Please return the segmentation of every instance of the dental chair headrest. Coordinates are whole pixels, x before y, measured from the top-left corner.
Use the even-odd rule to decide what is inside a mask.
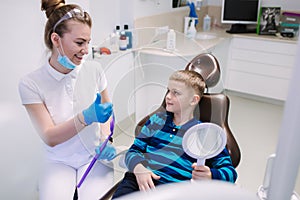
[[[220,78],[220,69],[219,64],[216,58],[211,54],[207,53],[203,53],[198,55],[194,58],[189,63],[186,67],[185,70],[188,70],[195,71],[202,75],[202,76],[205,81],[207,89],[208,88],[213,87],[219,82]]]

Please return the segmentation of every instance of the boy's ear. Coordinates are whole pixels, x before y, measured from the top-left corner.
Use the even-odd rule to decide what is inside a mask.
[[[196,94],[193,96],[193,98],[191,104],[193,105],[197,105],[198,104],[200,100],[200,96]]]

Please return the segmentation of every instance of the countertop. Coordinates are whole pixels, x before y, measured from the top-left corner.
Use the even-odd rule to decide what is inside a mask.
[[[258,39],[265,41],[272,41],[288,43],[292,43],[296,44],[298,42],[298,38],[297,37],[291,38],[283,37],[279,34],[275,35],[259,35],[255,33],[251,33],[233,34],[227,33],[225,29],[221,28],[215,28],[211,30],[212,33],[216,33],[219,36],[225,38],[234,38],[232,37],[241,38]]]
[[[197,35],[195,39],[189,39],[185,37],[183,33],[176,32],[176,49],[173,51],[168,50],[165,48],[166,42],[166,38],[160,40],[151,44],[145,45],[141,48],[139,50],[140,53],[151,54],[163,56],[176,56],[180,55],[187,56],[192,56],[198,54],[202,52],[208,52],[217,45],[226,40],[233,38],[244,38],[257,39],[265,41],[272,41],[288,43],[292,43],[296,44],[298,42],[298,38],[284,38],[279,35],[275,36],[271,35],[259,35],[254,33],[232,34],[226,32],[226,29],[220,28],[214,28],[208,32],[204,32],[200,31],[196,34],[204,36],[201,40]],[[205,37],[208,36],[208,39]]]
[[[209,52],[211,48],[215,47],[217,45],[224,40],[230,38],[229,35],[223,34],[220,33],[222,32],[214,31],[209,31],[211,32],[203,33],[199,33],[199,32],[196,34],[205,34],[209,36],[214,36],[210,39],[197,39],[197,35],[195,39],[190,39],[186,37],[183,33],[177,32],[176,33],[176,49],[174,50],[170,50],[166,49],[166,34],[165,37],[161,37],[160,39],[148,44],[145,44],[137,48],[138,52],[144,54],[151,54],[161,56],[193,56],[198,54],[202,52]]]
[[[122,54],[131,52],[145,54],[150,54],[160,56],[183,56],[187,57],[196,55],[200,53],[209,52],[216,46],[225,40],[233,38],[246,38],[259,40],[266,41],[272,41],[288,43],[296,44],[298,42],[298,38],[284,38],[279,35],[278,36],[266,35],[258,35],[254,33],[232,34],[226,32],[226,29],[217,27],[212,29],[208,32],[202,32],[201,30],[196,34],[203,37],[197,37],[197,35],[195,39],[190,39],[185,37],[184,33],[176,32],[176,50],[167,50],[166,45],[167,41],[166,40],[167,34],[157,35],[154,29],[143,29],[143,31],[139,30],[135,34],[133,31],[133,36],[138,36],[136,40],[136,47],[125,51],[118,51],[118,53],[112,53],[112,55],[121,53]],[[97,58],[103,57],[107,57],[107,55],[96,55]]]

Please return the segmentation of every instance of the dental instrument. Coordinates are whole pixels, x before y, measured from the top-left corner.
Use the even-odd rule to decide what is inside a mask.
[[[81,179],[77,186],[77,188],[81,188],[80,187],[90,171],[100,156],[102,152],[106,146],[111,137],[112,137],[114,129],[115,118],[113,112],[112,114],[112,119],[110,123],[110,134],[102,144],[100,148],[100,152],[94,156],[94,157],[84,174]]]

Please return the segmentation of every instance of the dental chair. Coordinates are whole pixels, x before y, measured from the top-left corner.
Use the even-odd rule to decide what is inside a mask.
[[[222,127],[225,131],[227,136],[227,144],[226,146],[229,152],[233,165],[235,168],[239,165],[241,158],[241,153],[237,141],[236,141],[228,123],[228,119],[230,104],[230,100],[228,96],[222,92],[223,93],[209,93],[209,89],[215,86],[219,81],[221,76],[220,73],[220,67],[218,62],[216,58],[211,54],[205,53],[197,56],[188,64],[185,70],[192,70],[197,72],[201,74],[204,79],[206,83],[207,90],[201,99],[199,103],[199,114],[195,114],[195,116],[199,116],[200,121],[205,122],[210,122],[215,123]]]
[[[239,165],[241,157],[241,153],[238,144],[233,135],[228,123],[228,118],[230,103],[228,96],[223,93],[209,93],[209,89],[217,85],[220,79],[221,75],[220,68],[219,64],[217,60],[212,54],[208,53],[200,54],[190,61],[184,70],[192,70],[197,72],[201,74],[206,83],[206,90],[198,105],[198,109],[195,109],[194,115],[199,118],[200,121],[205,122],[211,122],[217,124],[222,127],[225,131],[227,136],[227,144],[226,146],[229,152],[233,165],[235,168]],[[135,135],[137,136],[140,132],[141,129],[150,117],[154,113],[165,111],[165,106],[166,108],[164,98],[161,106],[156,110],[142,119],[137,125],[135,129]],[[104,196],[102,196],[101,200],[110,199],[117,187],[119,183],[118,181]]]

